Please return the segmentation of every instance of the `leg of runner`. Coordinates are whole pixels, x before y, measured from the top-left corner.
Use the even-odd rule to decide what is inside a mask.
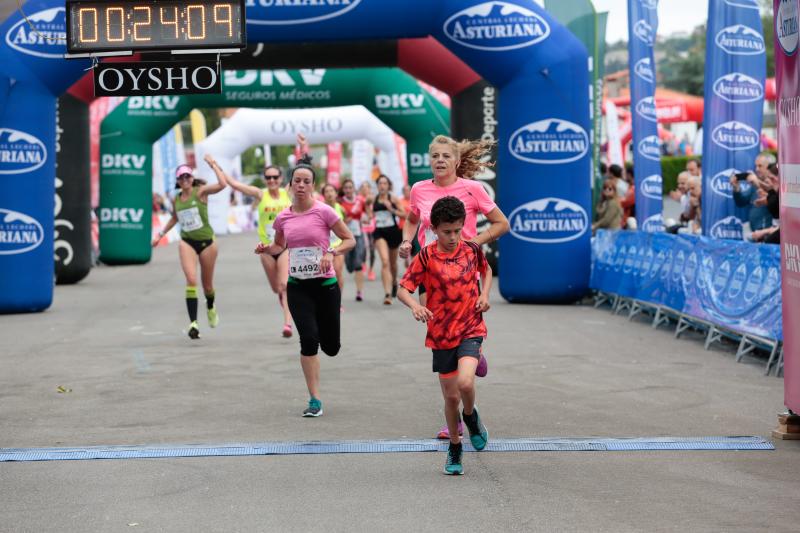
[[[477,408],[475,406],[475,374],[478,364],[478,359],[471,356],[467,356],[459,358],[458,369],[458,387],[463,407],[463,421],[469,432],[470,436],[470,440],[474,448],[479,451],[484,449],[488,442],[489,435],[479,416]]]
[[[289,268],[289,253],[285,251],[279,255],[277,264],[279,295],[282,307],[284,318],[283,336],[289,338],[292,334],[292,317],[289,309],[287,293],[287,284]]]
[[[319,333],[319,341],[320,347],[325,354],[331,357],[336,356],[341,348],[340,337],[341,332],[340,327],[340,316],[341,294],[337,283],[328,285],[321,285],[317,293],[316,300],[317,304],[316,309],[316,321]]]
[[[182,240],[179,243],[179,254],[181,266],[186,279],[186,301],[190,322],[188,333],[191,339],[195,339],[199,338],[199,328],[197,322],[198,305],[197,284],[197,254],[191,246]]]
[[[355,236],[356,246],[345,254],[345,264],[348,272],[354,273],[356,288],[356,301],[363,301],[363,296],[364,274],[362,270],[364,250],[364,235]]]
[[[289,283],[287,289],[288,303],[297,328],[300,339],[301,366],[310,397],[308,407],[303,413],[303,417],[316,417],[322,415],[322,404],[319,394],[320,372],[320,364],[318,354],[320,334],[317,319],[317,293],[314,289],[314,285],[318,283],[315,279],[306,281]]]
[[[460,422],[460,415],[459,410],[461,399],[458,382],[458,371],[445,374],[439,374],[440,384],[444,400],[445,415],[447,426],[449,430],[449,439],[450,443],[447,455],[446,463],[444,469],[444,473],[450,475],[459,475],[463,474],[462,457],[462,445],[458,430]]]
[[[214,304],[215,294],[213,283],[214,271],[218,253],[217,243],[213,242],[201,252],[199,259],[201,268],[201,278],[207,305],[207,316],[209,325],[212,329],[217,326],[219,322],[219,318]]]
[[[392,279],[392,298],[396,297],[397,293],[398,283],[398,262],[399,248],[389,248],[389,256],[390,268]]]
[[[383,302],[384,305],[392,305],[392,285],[393,281],[390,263],[390,252],[387,241],[383,237],[375,240],[375,249],[381,260],[381,278],[385,294]]]

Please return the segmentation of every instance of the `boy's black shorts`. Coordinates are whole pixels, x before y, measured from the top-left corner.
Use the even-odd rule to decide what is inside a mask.
[[[441,350],[433,349],[433,371],[442,374],[447,374],[458,370],[458,362],[461,357],[472,357],[476,359],[480,359],[483,337],[472,337],[462,341],[460,345],[454,348]]]

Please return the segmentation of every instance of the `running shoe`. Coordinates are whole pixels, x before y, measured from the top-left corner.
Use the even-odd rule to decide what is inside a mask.
[[[485,377],[488,372],[488,364],[486,359],[481,352],[478,365],[476,369],[475,375],[478,377]]]
[[[376,275],[374,271],[375,270],[370,269],[367,277],[368,281],[375,281],[376,279]]]
[[[303,412],[303,417],[320,417],[323,413],[321,400],[312,397],[309,401],[308,406]]]
[[[284,325],[282,332],[282,336],[285,338],[289,338],[293,335],[292,329],[292,325],[288,323]]]
[[[195,340],[200,338],[199,327],[197,322],[193,321],[190,325],[188,332],[188,336],[192,339]]]
[[[390,294],[386,294],[384,299],[383,302],[384,305],[392,305],[392,296],[391,298]]]
[[[436,438],[438,439],[449,440],[450,436],[448,426],[445,424],[439,431]],[[458,423],[458,430],[459,436],[463,436],[463,425],[460,420]]]
[[[450,443],[447,454],[446,463],[444,469],[444,473],[448,475],[463,475],[462,459],[463,449],[462,444],[457,444]]]
[[[470,434],[470,440],[475,450],[480,451],[484,449],[488,443],[489,437],[488,431],[481,421],[477,408],[474,408],[472,415],[467,415],[462,411],[463,420]]]
[[[358,303],[359,302],[363,301],[362,293],[359,291],[358,290],[355,299]]]
[[[209,309],[208,308],[207,313],[208,323],[211,328],[215,328],[219,323],[219,317],[215,307],[213,307]]]

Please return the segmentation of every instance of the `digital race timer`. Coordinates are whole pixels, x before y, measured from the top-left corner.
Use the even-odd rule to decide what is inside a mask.
[[[244,0],[73,0],[67,2],[67,48],[69,54],[86,54],[119,51],[169,51],[174,50],[243,48],[246,44]]]

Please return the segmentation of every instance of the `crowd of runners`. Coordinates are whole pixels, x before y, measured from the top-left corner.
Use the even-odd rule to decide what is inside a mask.
[[[173,216],[159,237],[180,223],[179,257],[186,280],[186,302],[190,323],[188,334],[193,340],[201,337],[198,322],[197,263],[200,268],[209,326],[216,327],[221,319],[216,309],[213,275],[218,251],[208,217],[207,198],[229,186],[257,200],[259,241],[254,248],[283,312],[282,336],[293,336],[293,322],[299,336],[301,366],[309,396],[303,417],[322,416],[319,350],[331,357],[340,352],[340,321],[345,270],[355,278],[355,302],[363,302],[365,278],[369,279],[376,257],[380,260],[380,280],[384,293],[382,303],[389,307],[397,299],[410,309],[413,318],[427,325],[425,346],[432,350],[432,369],[438,376],[444,401],[445,423],[437,437],[450,440],[444,472],[448,474],[463,474],[461,436],[466,425],[473,449],[484,450],[490,438],[476,408],[475,378],[487,375],[488,365],[481,348],[487,333],[482,314],[488,310],[493,274],[481,248],[509,231],[509,222],[480,183],[471,178],[485,169],[492,145],[482,141],[457,141],[445,136],[434,137],[429,149],[432,179],[418,182],[398,196],[391,178],[380,174],[374,181],[374,191],[368,182],[357,190],[352,180],[345,180],[338,189],[330,183],[319,184],[303,135],[297,137],[303,154],[289,173],[286,186],[280,167],[269,165],[263,170],[264,188],[243,184],[225,173],[210,154],[204,159],[217,176],[217,184],[208,184],[194,177],[191,167],[182,164],[175,173],[178,192],[173,203]],[[490,222],[480,234],[477,229],[479,215]],[[405,269],[403,276],[398,264],[402,257]]]

